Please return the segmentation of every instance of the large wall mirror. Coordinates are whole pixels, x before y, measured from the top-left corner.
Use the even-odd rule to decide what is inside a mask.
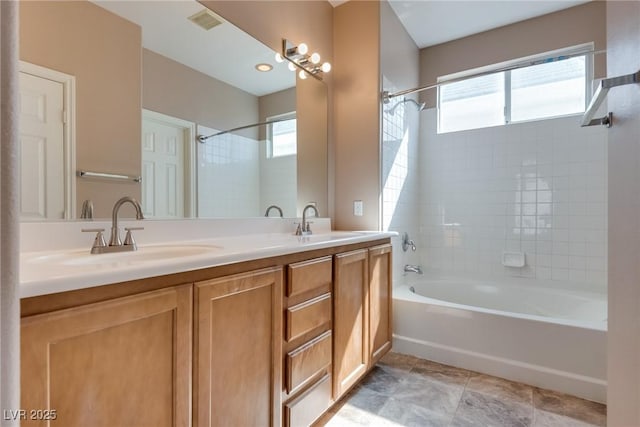
[[[82,1],[24,1],[20,3],[20,58],[22,174],[22,216],[24,220],[70,219],[81,218],[83,202],[91,201],[94,218],[109,218],[114,201],[126,194],[138,198],[149,218],[218,217],[261,217],[269,205],[278,205],[288,217],[298,216],[304,204],[315,202],[322,215],[327,215],[327,96],[325,83],[314,78],[300,79],[282,63],[277,63],[272,50],[195,1]],[[196,141],[197,135],[214,135],[202,143]],[[273,124],[252,126],[271,120]]]

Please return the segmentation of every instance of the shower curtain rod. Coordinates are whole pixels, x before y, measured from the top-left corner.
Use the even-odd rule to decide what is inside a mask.
[[[279,122],[290,120],[293,118],[291,117],[287,118],[275,119],[263,122],[256,123],[242,126],[222,131],[206,136],[202,135],[198,135],[196,139],[201,143],[205,143],[209,139],[218,136],[236,131],[254,127],[266,125]]]
[[[593,55],[598,54],[605,53],[607,50],[599,50],[597,51],[591,50],[581,52],[545,58],[537,60],[525,62],[492,70],[475,73],[425,86],[404,90],[398,92],[392,93],[385,91],[382,92],[382,99],[384,104],[390,103],[391,99],[396,97],[424,91],[435,88],[445,84],[463,81],[469,79],[506,71],[515,70],[521,68],[569,59],[574,57],[583,56],[589,54]]]

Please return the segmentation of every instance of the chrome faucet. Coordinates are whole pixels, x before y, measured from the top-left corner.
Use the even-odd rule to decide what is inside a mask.
[[[264,216],[269,218],[269,214],[272,209],[276,209],[278,212],[280,217],[283,218],[283,212],[281,208],[279,206],[275,205],[272,205],[267,208]]]
[[[103,235],[104,229],[82,229],[83,232],[97,232],[90,254],[97,254],[117,252],[132,251],[137,250],[137,245],[131,232],[135,230],[142,230],[144,227],[130,227],[124,228],[127,232],[123,245],[119,235],[118,218],[119,211],[123,204],[128,202],[132,204],[136,211],[136,219],[141,221],[144,217],[141,206],[137,200],[128,196],[124,196],[115,203],[112,214],[112,224],[110,240],[108,246]]]
[[[315,217],[319,217],[319,213],[315,205],[309,204],[304,207],[302,214],[302,222],[298,225],[295,235],[305,235],[312,234],[312,231],[310,227],[310,222],[306,220],[306,213],[308,209],[313,209]]]
[[[408,264],[404,266],[404,273],[411,272],[419,274],[423,274],[422,268],[420,266],[416,265],[410,265]]]
[[[109,246],[123,246],[119,236],[118,219],[118,214],[120,209],[124,203],[131,203],[134,207],[136,211],[136,219],[141,221],[144,217],[141,206],[137,200],[129,196],[125,196],[118,200],[114,205],[112,213],[112,222],[111,235],[109,243]],[[127,228],[127,235],[125,238],[125,245],[131,245],[131,243],[127,243],[127,240],[132,239],[130,231],[134,228]],[[130,250],[135,250],[138,248],[136,247]],[[135,246],[135,241],[132,245]]]
[[[94,208],[93,204],[91,200],[87,199],[88,200],[84,200],[81,211],[81,215],[80,218],[83,219],[93,219],[93,214]]]

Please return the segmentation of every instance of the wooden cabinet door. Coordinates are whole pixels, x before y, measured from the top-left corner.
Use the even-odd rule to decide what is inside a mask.
[[[190,426],[191,415],[192,285],[184,285],[24,318],[21,325],[21,407],[28,410],[55,410],[56,419],[51,425],[69,426]],[[49,425],[49,421],[34,421],[27,411],[27,419],[22,421],[22,426]]]
[[[370,364],[373,365],[385,354],[391,349],[392,343],[392,244],[386,244],[384,245],[376,246],[369,249],[369,326],[370,348]]]
[[[194,426],[276,426],[281,424],[280,398],[282,371],[282,268],[271,268],[202,282],[195,283],[195,298],[196,310],[194,364]]]
[[[347,390],[365,373],[368,366],[368,284],[367,249],[363,249],[335,255],[334,302],[334,398],[338,399]]]

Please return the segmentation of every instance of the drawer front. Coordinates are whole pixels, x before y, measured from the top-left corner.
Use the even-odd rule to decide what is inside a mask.
[[[290,393],[296,389],[314,375],[325,369],[331,364],[332,348],[332,338],[331,331],[327,331],[313,340],[287,354],[286,359],[286,385],[287,393]]]
[[[327,293],[311,300],[305,302],[289,308],[286,311],[286,340],[290,341],[297,338],[314,329],[326,324],[329,329],[332,315],[331,293]]]
[[[325,257],[308,261],[288,265],[288,277],[286,291],[288,297],[294,296],[316,289],[321,293],[331,291],[332,283],[332,257]]]
[[[285,427],[307,427],[317,420],[329,407],[331,403],[331,393],[332,395],[330,375],[326,375],[308,390],[297,398],[285,405]]]

